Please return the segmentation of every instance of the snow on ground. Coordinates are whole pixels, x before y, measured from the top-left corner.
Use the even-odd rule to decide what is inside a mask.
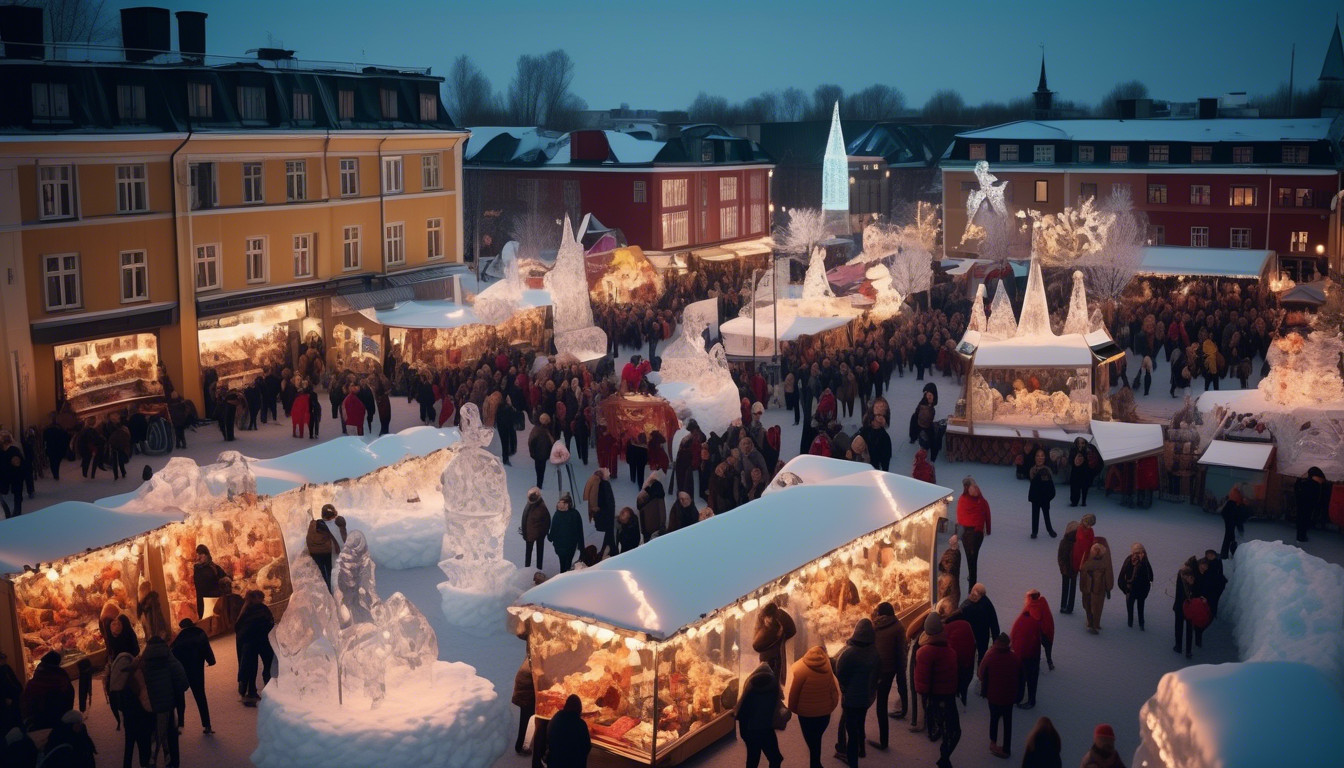
[[[1089,744],[1094,725],[1108,721],[1116,729],[1120,753],[1129,755],[1138,743],[1139,707],[1153,694],[1162,675],[1188,663],[1172,650],[1172,587],[1178,565],[1190,555],[1218,545],[1222,532],[1221,519],[1189,505],[1158,501],[1149,510],[1127,509],[1095,493],[1086,509],[1098,516],[1097,531],[1120,553],[1136,540],[1146,546],[1158,577],[1147,605],[1147,632],[1125,627],[1123,597],[1117,590],[1105,608],[1099,637],[1084,633],[1082,613],[1056,617],[1055,671],[1042,671],[1037,709],[1014,712],[1013,755],[1018,757],[1024,737],[1038,716],[1050,716],[1063,736],[1065,763],[1076,761]],[[1027,590],[1038,587],[1057,608],[1060,584],[1055,558],[1057,539],[1030,539],[1026,483],[1015,480],[1012,468],[949,463],[941,456],[935,466],[942,484],[957,489],[963,475],[974,474],[991,505],[995,522],[980,555],[980,577],[998,610],[1001,626],[1007,632]],[[481,638],[452,627],[443,616],[439,589],[444,574],[435,565],[379,572],[380,590],[403,592],[427,618],[438,634],[441,660],[469,663],[506,701],[525,645],[503,631]],[[182,742],[184,765],[245,766],[257,745],[255,710],[242,707],[236,696],[236,664],[231,637],[214,642],[219,664],[207,673],[216,735],[201,737],[193,703]],[[188,433],[189,457],[207,464],[225,447],[259,458],[282,455],[313,443],[291,438],[287,424],[238,433],[238,441],[226,445],[212,426]],[[957,768],[1005,765],[987,752],[988,714],[984,702],[973,697],[962,717],[963,738],[952,759]],[[91,500],[133,489],[131,481],[81,480],[68,463],[60,491],[50,479],[38,481],[38,496],[27,509],[65,499]],[[910,374],[895,379],[887,397],[895,412],[893,469],[907,475],[915,448],[904,439],[904,424],[923,385]],[[526,492],[536,478],[525,458],[507,469],[509,490],[515,506],[503,554],[512,562],[522,563],[522,540],[516,533]],[[906,730],[906,721],[892,721],[893,758],[902,765],[935,762],[938,745]],[[99,766],[117,766],[121,741],[100,695],[90,710],[90,730],[100,749]],[[1192,663],[1223,663],[1238,659],[1229,619],[1220,618],[1210,628]],[[745,750],[736,739],[724,739],[686,762],[689,767],[738,768]],[[1344,539],[1336,532],[1317,531],[1304,549],[1332,563],[1344,563]],[[1150,396],[1138,396],[1139,405],[1168,410],[1182,401],[1168,397],[1169,366],[1159,359]],[[783,424],[783,459],[795,456],[801,431],[784,412],[766,411],[766,424]],[[1288,523],[1253,520],[1247,526],[1248,539],[1290,539],[1293,531]],[[807,758],[798,727],[790,724],[780,743],[791,764]],[[613,483],[618,507],[633,504],[637,489],[622,468]],[[392,431],[416,425],[417,408],[395,399]],[[1058,496],[1052,513],[1057,531],[1083,511],[1068,509],[1066,492]],[[157,469],[170,457],[136,457],[130,466],[134,478],[145,463]],[[528,761],[506,750],[495,768],[525,768]],[[576,458],[572,462],[580,488],[595,465],[583,466]],[[510,735],[516,727],[516,708],[497,726]],[[340,434],[329,414],[322,426],[324,439]],[[553,508],[556,492],[552,473],[542,490]],[[949,415],[957,398],[944,395],[939,415]],[[828,765],[838,716],[825,740]],[[952,379],[934,376],[941,389],[956,392]],[[585,541],[598,544],[600,536],[585,522]],[[546,552],[546,573],[558,571],[553,552]],[[876,734],[876,716],[869,715],[868,736]],[[765,531],[760,542],[743,542],[743,546],[769,546]],[[789,659],[796,659],[805,649],[789,647]],[[869,747],[869,765],[878,765],[877,752]],[[842,420],[849,431],[857,426],[857,418]],[[696,567],[694,553],[687,553],[687,568]]]

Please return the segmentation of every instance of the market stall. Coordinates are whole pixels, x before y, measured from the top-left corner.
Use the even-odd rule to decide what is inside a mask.
[[[596,745],[607,752],[650,765],[675,765],[733,729],[732,711],[742,681],[759,663],[751,647],[758,610],[771,602],[794,617],[798,634],[790,643],[795,652],[819,644],[838,652],[860,617],[869,617],[879,601],[890,601],[905,620],[914,621],[932,606],[937,525],[952,497],[947,489],[844,461],[804,457],[785,466],[785,474],[800,469],[799,480],[734,510],[665,536],[590,568],[565,574],[530,590],[510,609],[527,638],[537,694],[536,715],[550,719],[570,693],[579,696]],[[741,547],[765,528],[778,532],[769,547]],[[732,567],[687,568],[687,552],[704,564],[732,563]]]
[[[586,253],[584,257],[586,277],[591,298],[594,302],[643,304],[650,305],[656,303],[664,288],[664,277],[639,247],[632,245],[614,248],[606,251]]]
[[[1114,492],[1119,494],[1123,505],[1147,508],[1151,506],[1154,494],[1159,486],[1159,473],[1158,456],[1164,452],[1164,434],[1161,424],[1139,424],[1116,422],[1093,421],[1090,426],[1092,440],[1106,468],[1105,489],[1107,494]]]
[[[599,465],[613,470],[619,461],[624,460],[626,447],[637,435],[642,434],[649,438],[656,430],[666,439],[665,448],[670,451],[675,444],[674,437],[680,425],[676,411],[665,398],[636,394],[611,395],[599,403],[595,428],[595,444],[597,448]]]
[[[523,345],[545,350],[548,346],[547,320],[551,299],[548,290],[524,289],[515,312],[500,324],[490,324],[481,319],[472,305],[440,300],[412,301],[401,302],[390,308],[370,308],[359,311],[368,319],[388,329],[389,345],[401,348],[403,360],[414,367],[426,367],[436,370],[478,359],[483,353],[497,349],[499,345]]]
[[[1196,488],[1203,491],[1196,494],[1196,500],[1215,503],[1228,495],[1234,485],[1242,485],[1246,503],[1254,510],[1258,509],[1265,499],[1271,497],[1275,489],[1269,488],[1274,480],[1275,446],[1271,441],[1246,442],[1215,439],[1211,441],[1198,461],[1199,475],[1196,481]]]
[[[775,327],[775,315],[770,306],[758,310],[754,323],[750,316],[735,317],[721,324],[719,329],[726,353],[731,357],[772,357],[777,353],[775,343],[790,343],[805,339],[813,339],[822,344],[841,348],[849,345],[849,327],[856,316],[815,317],[799,316],[780,308],[778,316],[778,332]]]
[[[60,395],[76,414],[80,414],[139,401],[162,398],[164,394],[159,377],[158,337],[152,333],[139,333],[55,346],[54,353],[59,370]]]
[[[323,335],[320,317],[311,317],[305,299],[259,308],[236,314],[198,319],[198,342],[201,370],[214,369],[219,383],[235,388],[245,387],[271,367],[293,367],[301,345],[323,347]]]

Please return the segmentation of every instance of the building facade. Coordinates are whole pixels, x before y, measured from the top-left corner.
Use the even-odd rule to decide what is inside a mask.
[[[66,406],[88,416],[163,392],[164,382],[204,408],[204,388],[215,381],[243,385],[272,363],[294,365],[301,352],[316,348],[329,365],[347,365],[355,356],[374,356],[378,334],[355,312],[363,296],[380,289],[410,291],[414,283],[442,277],[448,265],[461,261],[461,145],[467,134],[454,128],[438,96],[441,79],[419,72],[318,70],[268,61],[207,63],[206,57],[166,52],[144,62],[57,61],[43,56],[0,59],[0,220],[5,374],[0,379],[0,424],[42,424],[48,412]]]

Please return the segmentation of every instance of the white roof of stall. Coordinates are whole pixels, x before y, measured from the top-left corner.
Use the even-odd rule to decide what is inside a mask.
[[[1226,441],[1227,440],[1213,440],[1199,460],[1198,464],[1222,466],[1260,471],[1268,466],[1274,447],[1272,443]]]
[[[1161,424],[1141,424],[1092,420],[1090,425],[1093,441],[1105,463],[1128,461],[1160,453],[1163,449],[1163,432]]]
[[[974,358],[974,366],[979,367],[1057,367],[1072,366],[1085,367],[1090,366],[1093,360],[1092,351],[1083,336],[1077,333],[1058,336],[1043,336],[1019,337],[1003,340],[986,341],[982,339]]]
[[[366,317],[385,326],[401,328],[448,329],[484,323],[476,314],[472,306],[444,300],[416,300],[398,303],[390,309],[368,308],[359,311]],[[519,310],[552,305],[549,291],[537,289],[523,290]]]
[[[845,326],[854,318],[848,316],[818,317],[787,315],[781,312],[779,316],[780,326],[778,338],[779,342],[792,342],[804,336],[814,335]],[[722,323],[719,327],[726,353],[730,355],[750,356],[752,352],[752,318],[739,316]],[[769,306],[758,309],[755,324],[755,338],[765,343],[765,347],[757,350],[757,354],[770,355],[774,337],[773,311]]]
[[[180,522],[183,518],[180,512],[149,511],[139,513],[107,508],[92,503],[67,501],[0,523],[0,573],[21,573],[24,566],[55,561],[91,548],[97,548],[148,532],[172,522]]]
[[[1236,278],[1260,278],[1265,272],[1267,263],[1274,254],[1274,250],[1218,249],[1194,247],[1164,246],[1145,246],[1143,250],[1142,262],[1137,274],[1164,276],[1202,276]]]
[[[814,480],[766,495],[741,507],[664,536],[588,569],[573,571],[551,579],[523,594],[516,605],[538,607],[665,639],[709,613],[732,604],[750,592],[862,536],[874,532],[952,495],[950,490],[902,476],[876,471],[857,463],[803,456],[786,465],[783,471],[799,469]],[[759,540],[761,530],[775,531],[767,546],[743,546],[743,542]],[[696,562],[730,567],[688,567],[688,556]]]

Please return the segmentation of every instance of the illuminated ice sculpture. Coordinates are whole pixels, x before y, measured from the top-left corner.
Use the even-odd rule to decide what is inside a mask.
[[[974,170],[979,186],[968,194],[966,205],[967,218],[963,241],[971,234],[975,219],[984,204],[988,204],[993,214],[1007,217],[1009,214],[1005,200],[1006,182],[1001,182],[990,171],[988,162],[981,160],[976,163]]]
[[[570,219],[566,214],[563,224],[562,240],[553,267],[544,277],[544,285],[551,293],[553,308],[555,343],[558,356],[573,355],[581,361],[599,358],[606,354],[608,342],[606,332],[594,325],[583,247],[579,241],[590,219],[586,217],[577,236],[572,229]]]
[[[848,233],[848,219],[850,208],[850,196],[848,166],[848,156],[839,115],[839,101],[834,104],[831,124],[823,160],[822,210],[828,228],[834,234]]]

